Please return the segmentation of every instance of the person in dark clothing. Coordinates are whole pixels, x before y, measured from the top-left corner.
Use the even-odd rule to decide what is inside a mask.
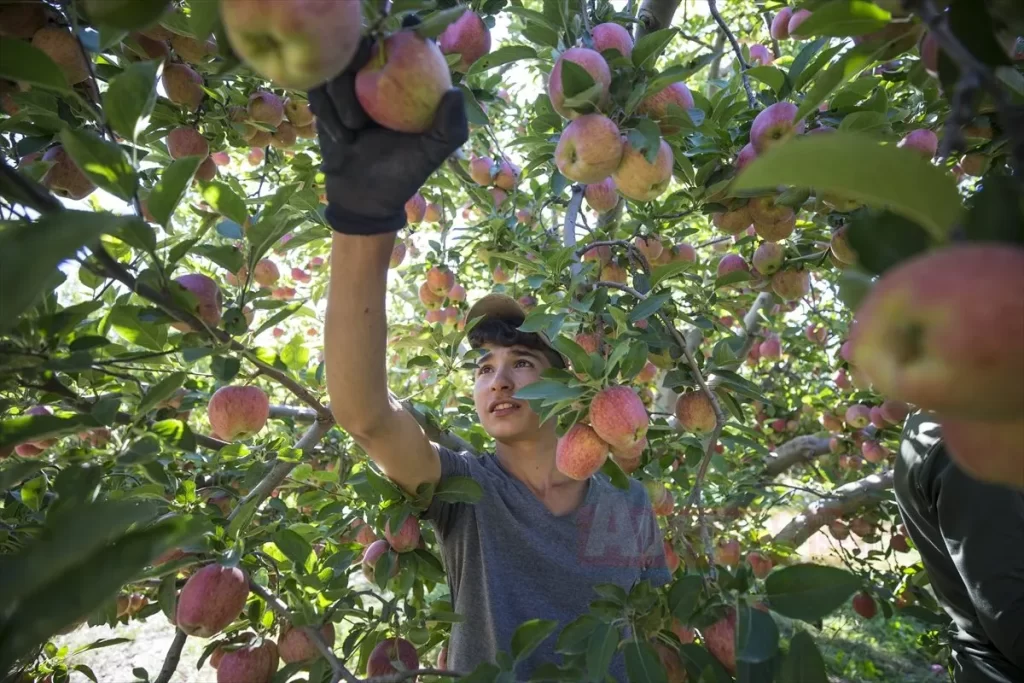
[[[916,545],[939,602],[953,621],[953,657],[956,683],[1024,683],[1024,492],[975,480],[958,468],[947,452],[936,417],[919,412],[907,419],[895,465],[894,484],[896,499],[908,533]]]

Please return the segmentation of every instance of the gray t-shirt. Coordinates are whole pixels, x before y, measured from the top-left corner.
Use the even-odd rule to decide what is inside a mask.
[[[558,621],[559,627],[515,670],[517,680],[526,680],[538,665],[548,662],[561,663],[561,656],[554,652],[558,633],[570,622],[589,611],[590,602],[600,598],[593,588],[596,583],[613,583],[628,591],[640,580],[649,580],[655,587],[669,582],[661,535],[645,487],[633,479],[628,490],[616,489],[604,475],[591,476],[583,502],[575,511],[557,516],[550,512],[527,486],[510,474],[492,454],[477,457],[435,446],[441,459],[441,480],[451,477],[470,477],[483,488],[483,496],[476,504],[449,503],[434,499],[423,517],[434,525],[441,543],[454,609],[464,620],[453,625],[448,654],[448,668],[466,674],[483,662],[494,662],[499,651],[509,652],[513,633],[522,622],[538,618]],[[618,681],[626,681],[623,657],[618,653],[609,672]]]

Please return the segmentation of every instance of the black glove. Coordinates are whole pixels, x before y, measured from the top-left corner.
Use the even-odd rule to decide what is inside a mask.
[[[405,204],[441,164],[469,138],[462,92],[454,88],[444,94],[431,129],[421,134],[402,133],[383,128],[368,117],[355,96],[354,85],[356,73],[369,60],[371,41],[364,37],[355,56],[347,69],[331,81],[308,92],[310,105],[316,119],[323,162],[322,169],[326,176],[327,221],[334,230],[347,234],[368,235],[399,231],[406,223]]]

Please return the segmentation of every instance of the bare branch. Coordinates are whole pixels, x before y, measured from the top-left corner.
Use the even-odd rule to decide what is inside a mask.
[[[572,187],[572,194],[566,212],[563,225],[563,245],[567,247],[576,247],[576,239],[575,230],[577,217],[579,213],[584,194],[584,186],[577,184]],[[576,276],[580,272],[581,266],[578,254],[570,266],[571,275]]]
[[[640,6],[637,15],[639,22],[636,29],[636,40],[638,41],[646,35],[671,25],[672,19],[681,0],[644,0]]]
[[[187,638],[187,634],[179,629],[176,629],[175,635],[165,657],[164,663],[158,675],[154,680],[154,683],[168,683],[177,669],[182,651]]]
[[[774,478],[796,465],[808,462],[829,452],[829,439],[812,435],[803,435],[795,438],[780,445],[774,452],[763,472],[764,476]]]
[[[717,7],[716,0],[708,0],[708,4],[710,12],[721,30],[729,40],[734,52],[741,71],[741,80],[748,99],[748,105],[752,108],[756,108],[757,104],[756,98],[750,85],[749,78],[744,71],[749,67],[744,59],[740,45],[724,20]]]
[[[821,526],[841,517],[880,500],[893,485],[893,470],[879,474],[874,474],[836,489],[826,497],[809,504],[804,511],[792,519],[773,539],[774,544],[794,549],[798,548],[812,536]]]

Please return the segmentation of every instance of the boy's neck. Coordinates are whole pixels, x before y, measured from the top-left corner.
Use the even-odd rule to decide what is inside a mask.
[[[567,498],[578,503],[587,485],[587,481],[576,481],[559,472],[555,466],[555,455],[557,443],[557,436],[553,430],[542,430],[535,439],[526,440],[509,443],[498,442],[496,448],[496,456],[504,469],[523,483],[549,508],[563,508],[560,502]]]

